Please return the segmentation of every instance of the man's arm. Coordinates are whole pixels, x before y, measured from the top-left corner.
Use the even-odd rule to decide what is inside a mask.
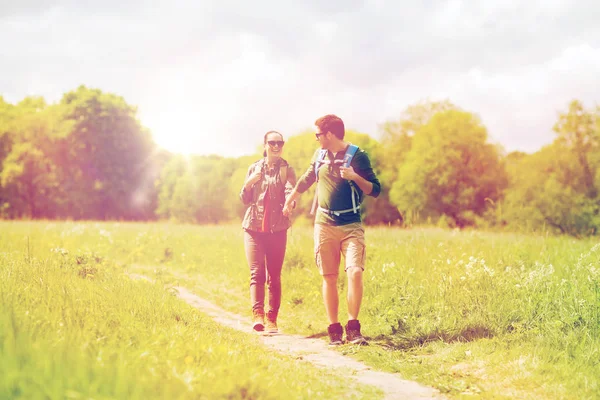
[[[287,168],[287,180],[285,183],[285,188],[284,190],[286,199],[289,196],[297,183],[297,179],[295,171],[293,167],[289,166]]]
[[[353,181],[358,185],[365,195],[369,195],[373,197],[378,197],[381,191],[381,185],[371,166],[370,160],[366,152],[362,151],[355,156],[356,166],[360,173],[357,173],[351,165],[348,168],[340,167],[340,174],[342,178]]]
[[[300,195],[300,194],[297,190],[297,185],[286,198],[285,205],[284,203],[283,210],[283,214],[284,216],[288,216],[292,213],[291,212],[295,207],[296,200]]]
[[[283,213],[285,216],[289,216],[294,207],[296,201],[298,197],[312,186],[313,183],[316,182],[316,178],[314,165],[318,152],[317,150],[308,168],[305,172],[299,179],[294,188],[289,195],[287,195],[285,203],[283,209]]]
[[[367,180],[361,176],[357,174],[351,166],[347,168],[340,167],[340,173],[342,178],[352,181],[358,185],[365,195],[371,195],[374,186],[373,183]]]

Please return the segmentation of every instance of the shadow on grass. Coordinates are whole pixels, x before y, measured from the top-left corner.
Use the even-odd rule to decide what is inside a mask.
[[[467,326],[459,332],[438,331],[424,332],[409,336],[398,333],[391,335],[382,335],[372,338],[373,342],[388,348],[395,350],[406,350],[417,347],[420,347],[428,343],[439,341],[448,343],[463,342],[469,342],[485,338],[492,338],[494,335],[490,329],[484,326]]]
[[[309,339],[314,339],[318,338],[327,337],[328,335],[328,333],[324,331],[323,332],[319,332],[312,335],[305,337]]]

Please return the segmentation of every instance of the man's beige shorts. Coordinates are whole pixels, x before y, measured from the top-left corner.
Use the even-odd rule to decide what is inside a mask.
[[[315,224],[314,230],[315,259],[321,275],[338,275],[341,256],[343,253],[345,260],[345,271],[351,267],[358,267],[364,270],[366,256],[364,230],[361,222],[339,226],[334,226],[322,224]]]

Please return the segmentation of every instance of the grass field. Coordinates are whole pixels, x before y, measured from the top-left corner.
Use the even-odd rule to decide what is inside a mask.
[[[0,222],[0,323],[0,397],[100,398],[187,397],[276,398],[343,397],[352,392],[356,398],[377,396],[371,388],[349,389],[342,376],[323,375],[308,366],[296,369],[294,361],[262,351],[253,338],[221,328],[174,298],[168,287],[179,284],[231,311],[249,314],[248,285],[249,274],[244,256],[241,230],[237,224],[225,227],[158,224]],[[600,397],[600,246],[594,239],[576,240],[571,238],[416,229],[367,228],[368,254],[361,322],[371,347],[341,346],[339,350],[382,370],[393,371],[457,397],[555,399],[591,399]],[[283,301],[279,323],[284,332],[323,336],[327,325],[320,295],[320,279],[313,262],[311,227],[292,227],[283,274]],[[155,285],[127,280],[125,271],[143,273],[161,282]],[[345,322],[345,306],[341,303],[340,318]],[[307,388],[305,381],[319,382]]]

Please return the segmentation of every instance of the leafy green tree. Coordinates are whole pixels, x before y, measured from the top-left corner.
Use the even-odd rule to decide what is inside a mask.
[[[585,110],[579,102],[575,101],[570,104],[567,112],[560,114],[555,129],[557,136],[554,142],[534,154],[514,159],[509,165],[510,185],[502,205],[503,218],[510,227],[531,230],[545,230],[577,236],[595,234],[600,226],[598,187],[598,177],[600,169],[599,130],[600,110]]]
[[[0,98],[0,166],[3,159],[7,156],[10,151],[10,148],[12,144],[12,138],[11,136],[12,126],[14,119],[14,107],[12,104],[5,102],[1,95]]]
[[[183,156],[175,156],[170,153],[160,173],[160,177],[157,181],[158,193],[158,200],[155,214],[162,219],[167,219],[171,218],[172,200],[177,179],[185,173],[185,160]]]
[[[237,209],[238,198],[233,193],[233,184],[231,178],[237,167],[237,162],[233,159],[216,156],[175,156],[168,162],[162,172],[159,184],[159,197],[157,213],[161,218],[172,219],[180,222],[197,223],[216,223],[233,219]]]
[[[13,105],[4,101],[3,97],[0,95],[0,173],[2,173],[4,161],[10,152],[12,147],[13,142],[12,123],[13,125],[14,114]],[[10,215],[8,210],[11,204],[9,192],[5,187],[0,186],[0,217],[9,217]]]
[[[0,175],[0,184],[7,201],[5,201],[4,213],[12,217],[41,218],[53,218],[57,216],[57,205],[64,196],[61,192],[61,186],[57,176],[58,167],[53,153],[56,141],[65,134],[70,126],[61,120],[60,110],[55,106],[47,106],[43,98],[26,98],[12,108],[12,116],[7,126],[10,134],[10,144],[7,148],[8,152],[2,163]]]
[[[181,222],[192,223],[196,222],[196,215],[198,208],[198,204],[196,200],[199,195],[198,188],[193,179],[193,177],[189,172],[177,177],[174,183],[174,190],[170,202],[169,215],[174,221]]]
[[[378,174],[382,184],[385,189],[378,198],[373,201],[376,211],[384,215],[376,219],[384,223],[403,222],[403,218],[398,209],[390,199],[390,189],[397,180],[399,166],[403,164],[412,147],[413,136],[437,113],[458,108],[447,100],[437,102],[435,101],[424,100],[407,107],[400,115],[399,120],[388,121],[378,126],[381,139],[381,144],[377,149],[373,157],[378,160]]]
[[[487,131],[476,116],[470,113],[456,110],[448,110],[434,115],[427,124],[423,125],[413,137],[411,149],[404,163],[399,167],[397,180],[393,185],[390,196],[393,203],[410,214],[419,214],[425,217],[448,217],[454,226],[463,227],[474,224],[476,217],[484,214],[489,205],[499,200],[508,181],[501,156],[501,151],[497,146],[487,143]]]
[[[570,184],[574,190],[583,194],[587,197],[592,199],[597,197],[598,193],[598,188],[595,182],[596,171],[599,166],[596,162],[598,154],[600,150],[600,131],[597,124],[600,117],[600,113],[595,113],[585,110],[583,106],[580,102],[575,100],[570,103],[568,112],[560,115],[557,123],[555,124],[554,129],[557,134],[556,144],[570,153],[576,161],[576,165],[572,167],[577,169],[576,177],[576,181],[571,181]]]
[[[11,213],[13,217],[40,218],[48,216],[48,209],[54,207],[51,202],[54,197],[53,189],[57,186],[57,181],[53,166],[50,161],[41,150],[34,147],[32,143],[19,143],[14,145],[12,151],[4,161],[4,167],[0,175],[0,183],[2,187],[13,192],[14,201],[11,205]]]
[[[510,179],[510,186],[506,191],[506,195],[501,207],[503,220],[513,230],[537,231],[544,230],[567,234],[576,235],[583,233],[590,233],[595,229],[594,202],[565,182],[573,178],[572,173],[576,164],[575,159],[560,146],[554,143],[533,154],[523,158],[508,168]]]
[[[73,217],[95,219],[133,219],[140,215],[138,208],[139,188],[145,185],[147,171],[152,170],[152,156],[155,149],[149,131],[142,127],[136,117],[137,109],[127,104],[122,97],[81,86],[74,91],[65,94],[59,104],[66,109],[66,119],[73,122],[73,128],[60,145],[60,150],[63,169],[62,181],[69,196],[69,207]]]
[[[232,159],[215,156],[200,157],[195,160],[195,167],[193,171],[194,180],[197,190],[197,197],[196,202],[197,206],[196,217],[196,222],[201,223],[216,223],[230,220],[234,209],[237,207],[238,199],[232,199],[228,201],[226,195],[232,191],[230,187],[231,183],[231,176],[235,168],[235,163]]]
[[[421,127],[429,122],[433,116],[440,112],[459,109],[453,104],[447,100],[437,102],[433,101],[425,100],[409,106],[402,112],[398,120],[385,122],[379,127],[381,138],[381,145],[379,151],[378,158],[382,160],[381,163],[383,171],[383,179],[391,183],[395,181],[399,164],[403,162],[411,148],[412,142],[412,138],[421,128]]]

